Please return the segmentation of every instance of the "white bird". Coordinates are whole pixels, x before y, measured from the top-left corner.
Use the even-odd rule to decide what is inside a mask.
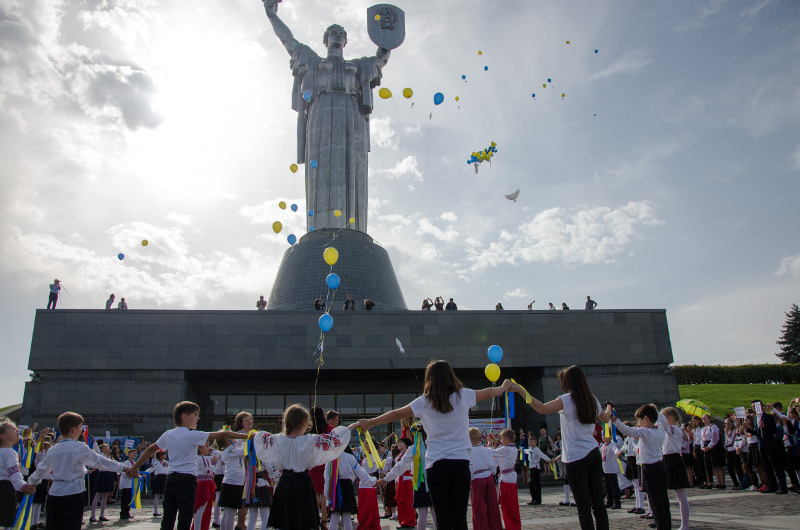
[[[401,342],[400,342],[399,338],[396,338],[396,343],[401,353],[405,354],[405,351],[403,347]]]
[[[505,198],[514,202],[516,202],[516,200],[519,194],[520,190],[521,189],[518,189],[512,193],[508,195],[505,195]]]

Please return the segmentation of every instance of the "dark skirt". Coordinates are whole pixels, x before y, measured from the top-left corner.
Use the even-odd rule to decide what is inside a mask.
[[[95,493],[112,493],[115,489],[115,482],[117,477],[114,472],[106,471],[99,471],[98,476],[95,483]],[[38,489],[37,492],[38,495]]]
[[[287,469],[283,471],[274,495],[272,508],[269,517],[268,526],[282,530],[312,530],[319,528],[319,515],[314,487],[310,477],[307,471],[299,473]]]
[[[165,491],[166,482],[167,474],[160,474],[152,476],[151,488],[153,494],[163,495]]]
[[[385,507],[390,508],[397,506],[396,495],[396,486],[394,481],[390,482],[387,482],[385,489]]]
[[[711,469],[721,467],[724,465],[725,456],[720,444],[719,443],[709,451],[703,453],[704,457],[704,462],[706,469]]]
[[[692,467],[692,457],[691,453],[681,453],[684,464],[687,467]]]
[[[218,506],[226,508],[241,509],[243,506],[243,497],[244,485],[236,485],[223,483],[219,499]]]
[[[352,479],[339,479],[341,495],[341,499],[336,498],[336,506],[332,511],[342,514],[345,513],[358,514],[356,495],[355,497]],[[374,492],[374,489],[368,490]],[[332,491],[330,495],[334,495]],[[358,493],[361,494],[361,489]]]
[[[667,473],[667,485],[668,489],[684,489],[689,487],[689,482],[685,464],[683,458],[680,453],[674,453],[670,454],[664,455],[664,461]]]
[[[46,501],[48,495],[48,491],[50,483],[50,480],[44,480],[38,484],[32,502],[38,504],[44,504]],[[112,484],[113,487],[113,481]]]
[[[635,456],[627,456],[626,459],[626,467],[625,476],[627,479],[632,481],[639,478],[639,467],[637,464]]]
[[[243,507],[249,507],[268,508],[272,506],[272,494],[269,486],[263,486],[259,487],[257,486],[255,490],[255,494],[250,502],[244,502]]]
[[[746,461],[751,470],[755,471],[755,467],[762,464],[760,452],[757,444],[750,444],[748,453],[747,454]]]
[[[11,482],[7,480],[2,480],[0,483],[0,527],[13,527],[16,514],[16,492]]]
[[[215,475],[214,478],[215,487],[216,491],[220,491],[222,487],[222,482],[224,478],[224,474],[219,474],[221,475]]]
[[[419,508],[428,507],[432,506],[432,501],[429,493],[426,487],[426,483],[422,482],[414,493],[413,504],[413,508]]]

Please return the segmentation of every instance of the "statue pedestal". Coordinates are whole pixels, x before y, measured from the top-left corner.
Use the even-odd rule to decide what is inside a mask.
[[[314,310],[314,299],[320,297],[324,299],[328,290],[325,281],[328,274],[334,271],[342,280],[331,305],[327,309],[333,312],[340,312],[348,292],[356,302],[356,310],[363,310],[363,301],[370,297],[377,306],[372,311],[407,309],[406,304],[387,251],[365,233],[350,229],[323,229],[305,234],[296,244],[285,251],[268,302],[268,310]],[[323,259],[323,253],[326,247],[336,248],[339,254],[337,263],[331,268]]]

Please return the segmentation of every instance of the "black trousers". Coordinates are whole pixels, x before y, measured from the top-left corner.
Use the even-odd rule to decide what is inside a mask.
[[[451,460],[445,459],[436,461],[427,472],[427,483],[432,501],[438,530],[467,530],[467,508],[470,496],[471,476],[468,460]]]
[[[787,487],[783,461],[778,456],[776,447],[768,450],[761,450],[762,463],[767,477],[769,490],[777,488],[786,489]]]
[[[671,518],[667,485],[667,475],[666,466],[662,460],[656,463],[643,465],[644,481],[649,502],[658,530],[664,530],[671,529]]]
[[[621,493],[617,476],[615,473],[604,473],[607,495],[606,506],[616,506],[620,504],[621,500]]]
[[[178,473],[171,473],[167,476],[163,501],[163,515],[160,530],[173,530],[177,516],[178,530],[190,530],[194,514],[195,495],[197,486],[197,479],[194,475]]]
[[[726,466],[735,488],[739,485],[743,478],[743,471],[741,467],[737,453],[734,451],[726,451]]]
[[[541,504],[542,500],[541,495],[541,484],[540,475],[541,471],[539,468],[535,468],[531,467],[529,473],[529,489],[531,497],[531,501]]]
[[[48,496],[46,504],[46,530],[80,530],[83,522],[84,504],[84,500],[85,492],[64,496]]]
[[[595,448],[585,457],[577,461],[567,463],[566,468],[568,481],[577,505],[579,519],[582,530],[607,530],[609,526],[608,515],[604,503],[603,491],[604,475],[602,464],[602,459],[599,449]]]
[[[132,489],[130,488],[120,489],[120,517],[125,517],[130,516],[130,507],[132,499]]]
[[[50,309],[52,304],[52,309],[55,309],[56,307],[58,297],[58,293],[49,293],[49,298],[47,306],[47,309]]]

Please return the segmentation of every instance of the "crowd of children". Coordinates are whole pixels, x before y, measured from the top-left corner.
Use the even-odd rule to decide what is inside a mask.
[[[610,402],[602,406],[590,390],[583,371],[575,365],[558,373],[564,393],[545,404],[508,379],[500,386],[479,390],[465,389],[446,361],[431,361],[426,370],[423,394],[406,406],[346,427],[338,426],[338,414],[292,404],[283,413],[281,434],[253,431],[253,417],[245,411],[237,415],[232,429],[210,432],[196,431],[200,409],[194,402],[178,402],[173,411],[175,426],[139,453],[131,447],[119,462],[104,442],[93,449],[82,439],[83,417],[70,411],[58,417],[58,438],[47,429],[21,432],[12,421],[0,419],[0,528],[10,528],[29,502],[31,528],[46,528],[39,518],[44,505],[48,529],[79,530],[83,522],[88,471],[95,473],[90,523],[109,520],[104,514],[109,497],[117,489],[121,519],[128,519],[145,473],[152,490],[154,516],[162,516],[161,529],[206,530],[213,526],[227,530],[284,529],[327,530],[328,514],[331,528],[351,529],[354,516],[360,530],[381,530],[381,518],[395,519],[401,528],[423,530],[431,520],[435,529],[467,529],[467,506],[471,504],[474,530],[521,529],[517,490],[517,470],[528,469],[532,505],[541,504],[540,473],[546,462],[555,467],[557,477],[564,478],[565,506],[576,506],[581,528],[608,528],[607,509],[620,509],[623,495],[636,497],[630,513],[653,519],[652,528],[672,528],[668,491],[673,490],[680,508],[681,530],[689,529],[688,487],[726,489],[723,467],[727,467],[734,488],[771,493],[799,492],[797,439],[800,428],[798,408],[753,401],[743,418],[730,417],[721,432],[708,415],[683,426],[678,409],[645,404],[635,412],[636,423],[619,421]],[[543,432],[537,444],[531,432],[520,446],[512,429],[486,436],[469,425],[469,408],[507,391],[520,392],[539,414],[559,414],[562,426],[554,441]],[[368,429],[399,420],[404,431],[390,451],[382,440],[373,445]],[[381,517],[377,499],[382,498],[384,511]]]

